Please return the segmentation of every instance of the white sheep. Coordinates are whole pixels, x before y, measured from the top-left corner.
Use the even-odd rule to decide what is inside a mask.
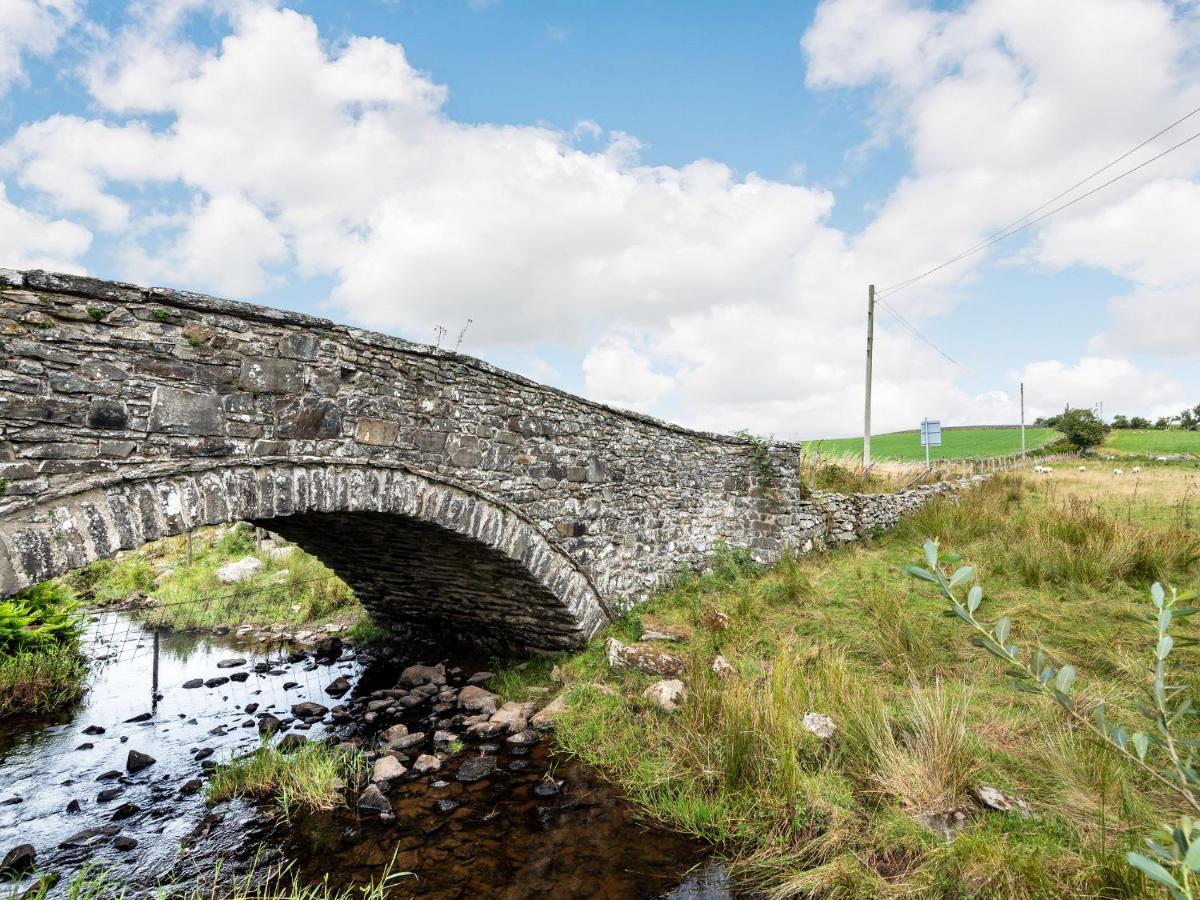
[[[1082,465],[1081,464],[1078,468],[1078,472],[1082,473],[1086,472],[1086,466]]]
[[[1125,471],[1121,468],[1113,468],[1113,476],[1123,476]]]
[[[1136,475],[1141,473],[1141,471],[1142,471],[1140,466],[1136,466],[1132,468],[1131,472]]]

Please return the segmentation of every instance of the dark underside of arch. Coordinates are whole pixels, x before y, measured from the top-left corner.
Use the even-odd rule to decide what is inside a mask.
[[[518,562],[483,543],[431,523],[396,514],[373,512],[308,513],[261,520],[255,523],[282,535],[329,566],[350,586],[377,624],[451,646],[465,646],[504,651],[518,648],[552,650],[580,646],[586,639],[577,620],[559,599]]]

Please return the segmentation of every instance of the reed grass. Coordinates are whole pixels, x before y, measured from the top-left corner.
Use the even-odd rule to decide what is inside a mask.
[[[3,894],[4,900],[43,900],[51,896],[62,896],[69,900],[124,900],[135,897],[152,897],[156,900],[290,900],[382,900],[393,895],[403,879],[412,877],[412,873],[397,871],[389,865],[379,877],[365,884],[334,888],[327,879],[314,883],[306,883],[292,864],[268,865],[256,859],[245,874],[230,876],[221,862],[216,863],[210,876],[202,883],[184,888],[168,885],[146,888],[127,884],[97,863],[90,863],[74,874],[60,891],[57,877],[47,876],[19,893],[14,889]]]

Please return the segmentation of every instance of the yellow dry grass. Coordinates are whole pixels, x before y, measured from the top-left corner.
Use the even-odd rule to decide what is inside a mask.
[[[1128,521],[1144,524],[1170,524],[1191,529],[1200,528],[1200,468],[1192,465],[1148,465],[1135,475],[1128,460],[1111,461],[1092,460],[1073,465],[1057,464],[1049,475],[1030,476],[1035,492],[1049,504],[1060,505],[1082,501],[1094,505],[1097,509]],[[1118,476],[1113,474],[1114,468],[1122,468],[1125,474]],[[1086,471],[1078,471],[1081,464]]]

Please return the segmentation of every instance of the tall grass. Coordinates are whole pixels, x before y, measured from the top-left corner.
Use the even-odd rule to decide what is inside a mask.
[[[663,592],[609,630],[624,639],[637,638],[644,619],[690,628],[692,639],[671,647],[686,659],[687,700],[678,714],[666,715],[640,696],[652,679],[633,672],[609,672],[601,640],[580,654],[555,661],[571,686],[556,738],[561,748],[601,768],[624,787],[646,817],[711,841],[728,853],[734,874],[764,897],[827,896],[1145,896],[1148,889],[1120,858],[1138,834],[1170,811],[1168,800],[1140,783],[1138,774],[1098,756],[1052,711],[1007,688],[1001,664],[980,654],[933,600],[899,576],[925,536],[940,537],[980,565],[996,615],[1019,609],[1018,623],[1033,620],[1054,658],[1100,669],[1090,688],[1109,698],[1139,692],[1145,664],[1136,635],[1124,633],[1121,614],[1135,608],[1150,579],[1185,583],[1198,573],[1200,538],[1177,529],[1142,526],[1083,505],[1048,504],[1019,476],[1003,474],[962,497],[936,499],[886,536],[826,553],[787,557],[771,568],[758,567],[733,549],[719,552],[710,571],[680,573]],[[981,809],[971,796],[981,783],[1024,797],[1038,808],[1033,820]],[[963,810],[970,821],[950,846],[922,822]],[[820,740],[802,725],[807,712],[824,713],[838,725],[832,740]],[[718,652],[732,662],[737,675],[720,679],[708,668]],[[728,629],[705,628],[707,609],[721,609],[731,618]],[[548,667],[538,665],[511,679],[525,687]],[[995,678],[978,676],[980,665],[996,667]],[[1191,656],[1187,679],[1200,678]]]
[[[228,876],[219,862],[206,883],[184,888],[167,885],[152,889],[128,886],[96,863],[89,864],[74,875],[60,893],[67,900],[124,900],[128,898],[149,896],[161,900],[297,900],[385,900],[402,879],[413,873],[395,871],[391,865],[377,878],[366,884],[334,889],[327,878],[323,882],[305,883],[292,864],[264,865],[257,860],[244,875]],[[45,900],[57,886],[57,878],[44,877],[34,887],[19,893],[15,889],[3,895],[4,900]]]
[[[835,452],[822,452],[821,445],[807,445],[800,451],[799,464],[799,473],[802,480],[813,488],[846,494],[857,493],[885,493],[894,491],[912,484],[924,470],[924,466],[888,461],[875,463],[870,468],[864,467],[861,456]]]
[[[10,654],[0,654],[0,718],[21,714],[44,714],[76,701],[82,695],[88,675],[88,664],[74,645],[61,645],[43,649],[23,650]]]
[[[82,623],[74,593],[60,581],[50,581],[29,588],[0,603],[0,718],[18,714],[39,714],[48,712],[77,700],[83,691],[88,672],[87,663],[78,651]]]
[[[1037,504],[1021,501],[1028,500],[1028,483],[1019,475],[999,475],[965,502],[936,501],[917,511],[904,522],[900,530],[910,541],[922,536],[957,542],[982,540],[986,547],[989,570],[1012,573],[1028,587],[1078,585],[1104,588],[1120,582],[1142,586],[1193,570],[1200,559],[1200,535],[1186,529],[1168,525],[1152,526],[1133,522],[1105,511],[1087,499],[1071,496],[1060,504]]]

